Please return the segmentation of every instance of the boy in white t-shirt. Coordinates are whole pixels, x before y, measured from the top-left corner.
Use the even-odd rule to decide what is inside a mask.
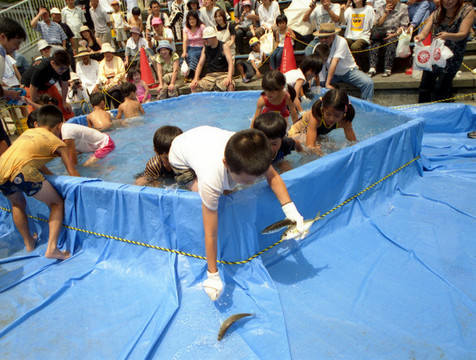
[[[224,192],[233,190],[238,183],[252,185],[259,177],[264,176],[280,203],[287,218],[296,222],[300,237],[303,236],[303,220],[289,196],[286,186],[280,176],[271,165],[271,149],[268,140],[263,132],[255,129],[248,129],[235,133],[210,126],[201,126],[185,132],[174,139],[169,152],[169,161],[176,175],[176,179],[179,184],[186,185],[189,190],[198,191],[202,201],[202,211],[205,239],[205,249],[208,268],[207,277],[203,284],[205,291],[212,301],[217,300],[222,293],[223,285],[217,267],[218,205],[220,197]]]
[[[248,83],[252,78],[255,74],[259,79],[262,75],[259,69],[263,62],[266,57],[266,55],[260,47],[260,42],[257,37],[250,38],[249,44],[251,51],[248,57],[247,61],[238,60],[236,65],[237,69],[242,77],[243,83]]]
[[[351,53],[347,41],[343,37],[336,35],[340,32],[340,28],[336,27],[333,23],[325,23],[320,26],[319,30],[313,34],[319,38],[320,43],[328,45],[330,49],[330,54],[326,64],[327,70],[327,77],[325,81],[325,87],[329,89],[335,88],[331,84],[339,81],[352,84],[361,90],[361,98],[365,100],[372,101],[374,92],[374,84],[372,79],[366,74],[359,70]]]

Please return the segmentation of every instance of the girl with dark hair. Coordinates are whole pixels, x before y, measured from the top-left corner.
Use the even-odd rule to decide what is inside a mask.
[[[227,22],[225,10],[220,9],[215,12],[214,17],[217,25],[215,27],[217,31],[217,39],[222,42],[227,44],[230,48],[233,60],[234,60],[235,56],[235,47],[236,49],[235,40],[235,28]]]
[[[91,52],[96,52],[90,55],[90,58],[100,62],[104,57],[103,55],[99,53],[101,49],[102,44],[100,40],[94,36],[92,30],[87,26],[85,25],[80,27],[80,35],[82,39],[80,42],[83,46],[87,48],[87,50]]]
[[[183,49],[182,58],[185,59],[190,71],[187,77],[193,79],[195,70],[196,70],[202,51],[204,45],[203,32],[205,28],[200,19],[198,11],[189,11],[186,16],[186,23],[183,32]]]
[[[452,81],[459,69],[462,63],[470,30],[473,23],[475,14],[471,3],[463,3],[463,0],[442,0],[441,7],[431,14],[422,32],[415,37],[415,42],[422,41],[431,32],[433,38],[441,39],[445,41],[445,45],[455,54],[447,60],[445,69],[434,65],[432,71],[423,71],[419,91],[419,103],[429,102],[433,100],[441,100],[449,98]]]
[[[301,120],[292,126],[288,132],[288,136],[292,137],[296,137],[306,130],[306,141],[305,145],[310,148],[320,148],[320,144],[315,141],[319,140],[318,136],[325,135],[338,128],[343,128],[347,141],[357,141],[352,125],[352,121],[355,115],[355,110],[346,92],[342,90],[335,89],[331,89],[318,101],[314,103],[311,110],[306,112]]]

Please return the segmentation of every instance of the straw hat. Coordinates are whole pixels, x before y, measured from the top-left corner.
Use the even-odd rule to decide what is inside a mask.
[[[77,58],[90,55],[91,53],[86,49],[88,48],[83,47],[79,47],[78,49],[78,53],[73,57]]]
[[[252,37],[249,41],[249,45],[251,48],[254,44],[259,43],[260,43],[259,39],[256,37]]]
[[[208,26],[203,31],[202,39],[207,39],[212,38],[217,36],[217,33],[214,27]]]
[[[91,29],[86,25],[84,25],[80,27],[80,31],[79,31],[80,33],[84,31],[90,31],[91,33]]]
[[[162,48],[166,48],[172,51],[173,51],[173,49],[169,41],[167,40],[161,40],[158,45],[157,48],[157,52]]]
[[[54,7],[50,10],[50,14],[57,14],[61,15],[61,12],[58,8]]]
[[[110,52],[110,53],[114,53],[115,51],[115,50],[111,45],[110,43],[103,43],[101,49],[100,53],[102,54]]]
[[[47,47],[51,47],[52,46],[48,44],[46,40],[42,39],[40,40],[39,40],[37,44],[38,48],[38,51],[40,51],[47,48]]]
[[[115,0],[110,3],[111,6],[116,5],[120,5],[118,1]]]
[[[313,35],[317,37],[326,37],[331,36],[340,32],[342,28],[336,27],[334,23],[322,23],[319,28],[319,30],[314,32]]]

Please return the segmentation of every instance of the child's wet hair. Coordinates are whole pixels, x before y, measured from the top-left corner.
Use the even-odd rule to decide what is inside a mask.
[[[136,92],[137,88],[136,85],[130,82],[125,82],[127,83],[123,83],[120,88],[121,89],[121,93],[123,97],[127,97]]]
[[[235,133],[228,141],[225,148],[225,160],[229,170],[230,171],[236,174],[245,174],[253,176],[261,176],[266,172],[271,164],[271,151],[268,139],[262,131],[254,129],[247,129]]]
[[[37,118],[37,122],[38,126],[45,126],[49,128],[52,128],[58,124],[63,122],[63,115],[61,111],[57,106],[53,105],[46,105],[41,107],[38,111]]]
[[[277,91],[281,90],[285,87],[286,83],[286,79],[284,75],[280,71],[276,70],[272,70],[274,71],[267,72],[264,74],[262,82],[262,86],[263,90],[270,91]]]
[[[268,112],[260,115],[256,118],[253,124],[253,128],[261,131],[265,134],[268,139],[275,139],[279,138],[281,139],[285,137],[287,128],[287,122],[281,114],[276,112]]]
[[[95,106],[99,106],[103,100],[104,102],[105,100],[105,98],[103,94],[99,92],[97,92],[90,95],[90,102],[93,107]]]
[[[315,74],[313,75],[318,75],[321,71],[323,66],[323,62],[321,58],[315,55],[311,55],[304,58],[299,67],[303,73],[304,74],[310,70]]]
[[[28,128],[34,128],[35,126],[35,122],[37,122],[38,116],[38,110],[34,110],[28,114],[27,123]]]
[[[153,141],[155,151],[160,155],[165,153],[168,154],[173,140],[179,135],[183,133],[181,129],[175,126],[165,125],[156,130],[154,134]]]
[[[137,74],[141,75],[140,69],[136,67],[131,69],[130,69],[127,74],[127,80],[132,81],[133,79],[134,74],[139,73]]]
[[[320,44],[316,45],[313,51],[313,55],[317,56],[318,57],[323,61],[329,57],[330,53],[330,49],[328,45],[326,44],[318,43]]]
[[[37,103],[41,105],[53,105],[58,106],[59,102],[58,99],[54,98],[47,94],[42,94],[38,96],[38,98]]]
[[[312,115],[317,119],[322,118],[323,114],[323,110],[327,108],[332,108],[336,110],[342,111],[344,114],[343,120],[351,122],[355,116],[355,109],[351,103],[349,98],[346,92],[342,90],[338,89],[331,89],[318,101],[313,104],[312,109]]]

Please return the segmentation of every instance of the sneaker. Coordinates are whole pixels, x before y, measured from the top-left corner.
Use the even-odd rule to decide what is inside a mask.
[[[391,70],[389,69],[385,69],[384,74],[383,72],[382,77],[387,77],[391,76]]]
[[[375,76],[376,74],[376,69],[374,68],[370,68],[367,74],[371,77]]]
[[[246,77],[243,77],[242,81],[244,82],[242,83],[246,83],[250,82],[251,79],[247,79]]]

